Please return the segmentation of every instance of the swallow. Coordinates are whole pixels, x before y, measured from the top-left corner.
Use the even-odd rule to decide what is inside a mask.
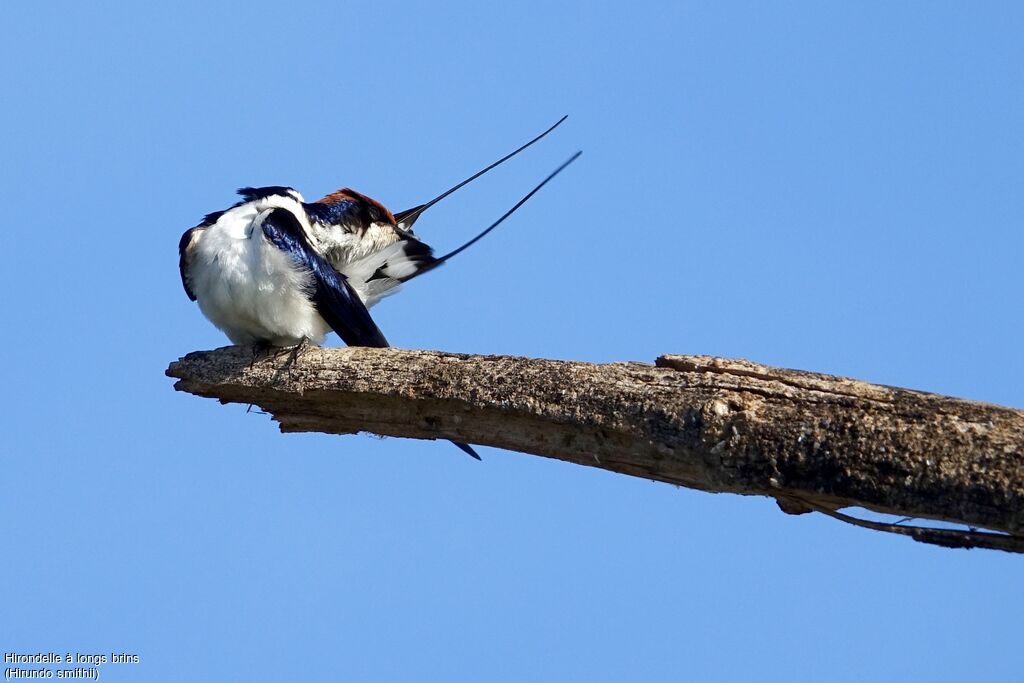
[[[409,280],[437,268],[491,232],[581,154],[576,152],[497,220],[462,246],[438,258],[431,247],[414,236],[411,225],[427,208],[542,138],[562,122],[564,118],[532,141],[426,203],[394,215],[378,201],[347,188],[308,204],[297,190],[283,186],[239,189],[241,200],[228,209],[208,214],[200,224],[184,232],[179,243],[179,271],[187,297],[198,303],[203,314],[235,344],[257,347],[289,347],[311,342],[320,345],[332,330],[349,346],[387,347],[388,342],[367,310]],[[461,449],[479,460],[471,446],[455,443]]]

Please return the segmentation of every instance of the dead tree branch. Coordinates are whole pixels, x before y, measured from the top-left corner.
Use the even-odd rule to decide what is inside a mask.
[[[271,413],[284,432],[313,431],[340,434],[367,431],[383,435],[428,439],[443,438],[535,454],[705,491],[772,496],[787,513],[818,511],[846,521],[949,547],[984,547],[1024,553],[1024,411],[813,373],[779,369],[743,361],[697,356],[662,356],[654,366],[637,363],[595,364],[514,357],[480,356],[396,349],[308,348],[295,360],[285,354],[253,362],[249,349],[230,347],[190,354],[171,365],[166,374],[179,379],[174,388],[225,402],[252,403]],[[897,515],[958,523],[972,528],[966,530],[896,525],[857,519],[835,511],[852,505]]]

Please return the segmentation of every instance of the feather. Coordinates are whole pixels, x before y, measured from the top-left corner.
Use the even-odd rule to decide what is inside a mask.
[[[192,301],[196,301],[197,297],[191,286],[190,279],[188,274],[189,270],[191,252],[193,245],[193,240],[200,236],[205,227],[201,226],[197,226],[186,231],[182,236],[179,242],[179,270],[183,286],[188,298]]]
[[[387,347],[388,343],[368,312],[365,306],[343,276],[310,246],[300,223],[292,212],[280,207],[268,211],[262,220],[261,228],[265,237],[276,247],[289,255],[297,265],[309,270],[314,282],[312,298],[318,312],[347,345],[354,346]]]

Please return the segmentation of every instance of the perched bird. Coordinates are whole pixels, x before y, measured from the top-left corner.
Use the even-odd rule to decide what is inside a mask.
[[[309,342],[321,344],[331,329],[349,346],[388,347],[387,341],[367,309],[399,288],[400,284],[437,267],[493,230],[580,154],[572,156],[484,231],[459,248],[437,259],[430,247],[412,234],[411,226],[425,209],[537,141],[561,123],[564,118],[533,140],[429,202],[395,215],[375,200],[350,189],[342,189],[310,204],[293,188],[278,186],[240,189],[241,201],[228,209],[207,215],[199,225],[184,232],[179,244],[179,268],[184,289],[191,300],[197,301],[203,314],[237,344],[258,347],[287,347]],[[474,457],[480,458],[467,444],[455,444]]]
[[[309,236],[312,230],[302,196],[292,188],[272,187],[239,189],[242,200],[230,209],[208,215],[201,224],[185,232],[179,244],[179,267],[185,291],[207,317],[237,345],[280,347],[294,346],[305,340],[320,344],[333,328],[347,344],[363,346],[388,346],[366,308],[345,277],[312,245]]]
[[[333,328],[346,344],[368,346],[387,345],[366,311],[385,296],[395,293],[401,283],[440,265],[488,233],[551,178],[546,179],[505,216],[464,245],[441,258],[434,257],[432,248],[413,235],[412,225],[423,212],[453,192],[537,142],[565,120],[565,116],[544,133],[430,201],[395,215],[375,200],[346,187],[310,204],[293,188],[278,186],[239,189],[241,200],[228,209],[208,214],[200,224],[184,233],[179,244],[179,267],[184,289],[208,319],[238,345],[288,347],[307,340],[320,345]]]

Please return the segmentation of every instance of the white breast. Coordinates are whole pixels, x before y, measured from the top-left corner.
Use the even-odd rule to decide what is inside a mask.
[[[290,257],[266,240],[255,219],[263,209],[279,206],[296,213],[297,202],[284,197],[270,197],[231,209],[195,237],[190,251],[189,268],[190,283],[203,314],[237,345],[251,345],[262,342],[277,346],[293,346],[304,338],[321,345],[330,328],[317,312],[310,297],[313,289],[312,275],[305,269],[298,267]]]

